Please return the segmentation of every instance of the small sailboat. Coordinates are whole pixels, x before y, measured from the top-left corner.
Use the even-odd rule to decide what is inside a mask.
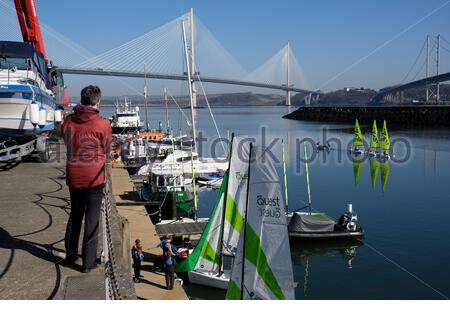
[[[308,158],[306,144],[304,144],[305,167],[308,198],[308,205],[305,207],[289,213],[287,217],[289,222],[288,224],[289,238],[293,240],[322,240],[359,239],[363,237],[364,235],[362,228],[357,225],[357,216],[352,209],[352,204],[348,204],[347,209],[340,217],[339,219],[335,219],[323,213],[312,212],[308,165],[307,158]],[[309,211],[300,211],[308,207]]]
[[[358,156],[362,155],[363,153],[363,149],[364,145],[363,136],[357,119],[355,120],[354,131],[353,144],[351,149],[350,152],[355,155]]]
[[[373,125],[371,136],[370,144],[368,152],[369,157],[373,157],[377,156],[378,150],[380,146],[379,143],[378,129],[377,128],[376,120],[374,120]]]
[[[246,201],[246,212],[244,218],[237,251],[234,260],[231,278],[229,282],[226,299],[237,300],[280,300],[295,299],[293,272],[289,240],[286,226],[284,201],[282,193],[280,179],[270,158],[264,155],[265,150],[251,145],[248,178],[248,185]]]
[[[184,261],[175,267],[176,272],[187,272],[190,283],[226,290],[230,279],[231,271],[224,269],[224,261],[225,257],[235,257],[239,239],[239,235],[242,229],[243,221],[246,208],[245,203],[247,192],[247,181],[249,165],[249,158],[250,144],[246,138],[236,137],[233,134],[231,145],[229,160],[229,168],[224,176],[214,207],[200,240],[193,253]]]
[[[386,160],[390,159],[390,153],[389,155],[390,149],[390,141],[387,128],[386,121],[385,119],[383,122],[383,126],[381,134],[381,144],[382,154],[380,150],[379,158],[382,159]]]

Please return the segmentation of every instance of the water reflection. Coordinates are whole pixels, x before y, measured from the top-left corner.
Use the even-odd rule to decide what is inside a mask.
[[[365,162],[368,161],[369,165],[371,181],[372,190],[375,190],[379,173],[381,168],[381,175],[380,173],[381,183],[381,187],[383,194],[386,190],[390,173],[390,164],[388,160],[383,160],[381,161],[377,159],[373,158],[366,160],[359,158],[352,159],[353,167],[354,185],[358,186],[360,179],[362,168]]]
[[[297,292],[301,290],[301,286],[303,285],[303,295],[308,297],[308,290],[310,286],[315,284],[310,282],[309,275],[311,270],[314,266],[311,262],[320,257],[331,257],[342,256],[344,263],[335,265],[338,268],[352,269],[357,250],[359,247],[363,246],[363,242],[355,239],[355,240],[324,242],[319,243],[315,242],[300,242],[302,243],[295,242],[291,243],[291,253],[293,264],[297,266],[303,266],[303,284],[299,283],[296,283],[297,287]]]

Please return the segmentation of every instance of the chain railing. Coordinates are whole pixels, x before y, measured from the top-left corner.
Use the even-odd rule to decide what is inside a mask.
[[[117,213],[114,198],[111,191],[111,187],[110,168],[107,168],[105,181],[104,196],[102,204],[102,208],[103,250],[102,255],[105,271],[105,286],[106,300],[136,299],[133,283],[131,279],[131,270],[130,266],[123,258],[123,250],[122,241],[129,241],[129,239],[123,239],[122,232],[122,226]]]

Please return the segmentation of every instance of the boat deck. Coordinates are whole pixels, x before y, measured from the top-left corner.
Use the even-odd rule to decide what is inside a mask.
[[[156,232],[159,237],[188,236],[201,235],[208,222],[203,220],[204,221],[190,222],[179,222],[160,224],[155,225]]]

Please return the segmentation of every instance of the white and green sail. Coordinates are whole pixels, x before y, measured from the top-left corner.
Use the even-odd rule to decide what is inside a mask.
[[[363,138],[361,130],[357,119],[355,120],[354,131],[353,146],[356,147],[362,147],[363,145]]]
[[[386,151],[390,149],[390,142],[387,128],[386,121],[385,119],[383,122],[383,126],[381,134],[381,148]]]
[[[371,149],[375,149],[379,148],[379,138],[378,131],[377,127],[376,120],[374,120],[373,125],[371,136],[370,147]]]
[[[177,272],[188,272],[193,270],[197,270],[214,273],[218,273],[220,269],[221,232],[223,221],[223,212],[225,192],[227,181],[227,174],[225,174],[212,213],[200,239],[194,251],[182,262],[174,267]]]
[[[250,141],[248,137],[233,137],[232,142],[230,159],[227,191],[225,207],[225,222],[223,236],[223,254],[233,256],[236,252],[237,245],[239,240],[239,235],[242,229],[246,208],[245,206],[245,202],[247,191],[247,183],[249,164],[249,157]]]
[[[292,264],[286,222],[284,201],[279,177],[270,158],[264,156],[263,150],[258,147],[251,147],[252,160],[250,162],[247,199],[241,199],[246,205],[247,209],[236,255],[234,261],[231,278],[229,284],[226,299],[295,299]]]
[[[249,147],[250,143],[247,138],[233,137],[230,158],[230,165],[223,179],[212,213],[199,241],[193,253],[175,268],[177,272],[188,272],[194,270],[212,273],[219,273],[221,268],[222,255],[234,256],[236,251],[239,239],[239,232],[241,231],[243,223],[243,214],[245,214],[245,205],[249,160]]]

